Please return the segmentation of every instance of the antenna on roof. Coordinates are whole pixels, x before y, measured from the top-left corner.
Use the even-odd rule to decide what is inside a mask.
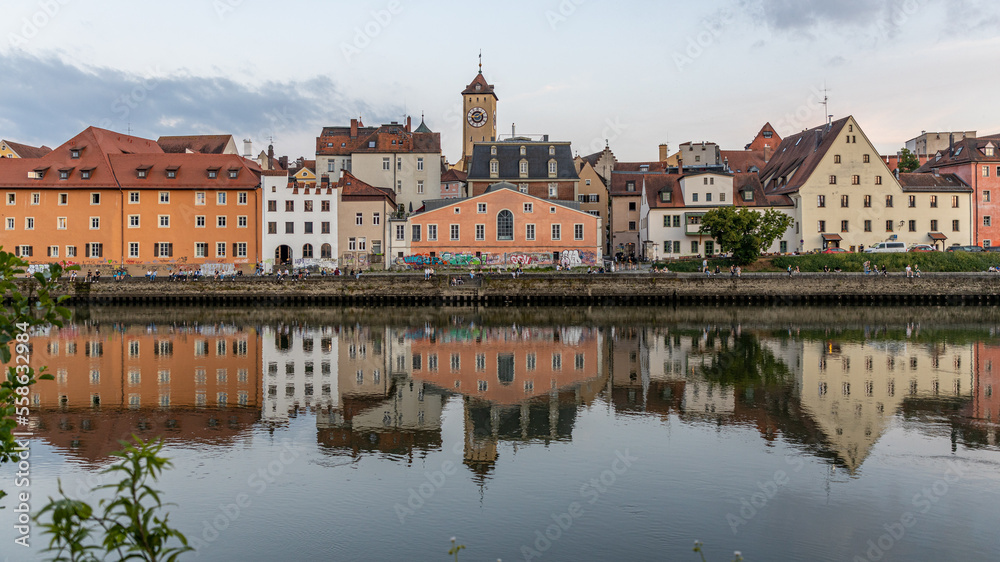
[[[131,127],[130,120],[127,125],[127,133],[130,137],[131,135]]]
[[[827,124],[832,124],[832,116],[829,112],[828,105],[828,90],[826,87],[825,82],[824,84],[823,90],[824,96],[822,103],[824,106],[825,115],[827,119]]]

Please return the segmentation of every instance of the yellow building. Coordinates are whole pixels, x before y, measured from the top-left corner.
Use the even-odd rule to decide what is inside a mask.
[[[462,91],[463,103],[463,152],[461,162],[463,171],[468,171],[473,149],[474,142],[494,142],[497,137],[496,110],[498,98],[494,91],[494,86],[488,83],[483,76],[481,62],[479,72],[467,87]]]
[[[902,184],[890,170],[852,116],[784,138],[759,176],[767,195],[786,195],[793,199],[796,234],[799,252],[838,247],[858,251],[886,240],[900,241],[909,245],[919,243],[934,244],[944,240],[960,244],[970,244],[972,237],[972,189],[959,180],[942,181],[927,185]]]
[[[38,147],[13,142],[6,140],[0,140],[0,158],[39,158],[51,152],[51,148],[46,146]]]

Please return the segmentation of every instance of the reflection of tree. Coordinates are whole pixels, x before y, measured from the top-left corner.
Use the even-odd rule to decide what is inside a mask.
[[[732,346],[724,339],[720,348],[713,356],[712,364],[703,369],[704,376],[710,381],[727,384],[762,382],[768,384],[789,381],[791,372],[785,363],[779,359],[768,349],[762,346],[758,338],[749,334],[734,335]]]

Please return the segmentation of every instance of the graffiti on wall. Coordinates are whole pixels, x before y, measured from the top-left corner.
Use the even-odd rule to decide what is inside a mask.
[[[565,250],[558,254],[558,260],[553,253],[541,252],[483,253],[479,256],[467,253],[453,254],[445,251],[440,257],[423,254],[415,254],[395,258],[394,263],[398,265],[403,265],[418,269],[429,266],[440,266],[447,265],[459,267],[478,266],[516,266],[527,267],[550,266],[560,264],[566,267],[574,267],[590,265],[596,265],[599,259],[596,252],[581,250]]]
[[[217,272],[221,275],[232,275],[236,273],[236,269],[234,264],[226,263],[221,263],[211,264],[205,263],[207,264],[201,264],[200,269],[201,276],[214,276]]]

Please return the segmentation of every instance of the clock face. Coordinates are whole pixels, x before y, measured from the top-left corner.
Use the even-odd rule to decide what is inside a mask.
[[[477,128],[486,124],[488,118],[486,110],[480,107],[474,107],[467,113],[467,119],[470,125]]]

